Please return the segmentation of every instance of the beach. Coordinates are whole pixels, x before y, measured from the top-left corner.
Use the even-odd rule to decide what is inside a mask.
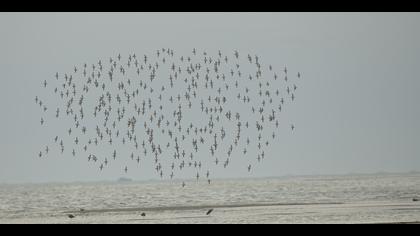
[[[0,223],[70,223],[95,224],[100,223],[123,224],[153,224],[157,223],[194,224],[198,223],[211,224],[225,223],[244,224],[265,223],[269,224],[286,223],[311,223],[320,224],[325,223],[340,224],[359,223],[363,224],[390,223],[420,223],[420,203],[412,200],[420,195],[420,174],[416,173],[402,174],[350,175],[332,176],[295,176],[275,178],[241,179],[225,179],[215,180],[209,185],[203,182],[187,181],[186,187],[182,188],[178,182],[152,181],[77,183],[21,184],[2,184],[0,192]],[[209,215],[205,215],[210,208],[214,210]],[[68,218],[71,214],[75,218]]]

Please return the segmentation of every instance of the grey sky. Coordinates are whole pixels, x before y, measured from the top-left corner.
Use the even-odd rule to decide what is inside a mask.
[[[1,111],[0,116],[0,182],[29,182],[115,179],[123,175],[119,169],[101,173],[86,164],[85,160],[68,156],[39,160],[36,155],[49,137],[39,125],[40,112],[33,100],[36,95],[42,95],[41,81],[52,78],[56,72],[70,71],[76,64],[97,62],[119,54],[125,55],[129,53],[150,54],[163,47],[183,53],[189,53],[193,47],[215,53],[219,49],[226,52],[236,50],[245,53],[258,54],[264,62],[270,63],[277,68],[287,67],[303,74],[296,102],[284,112],[285,120],[292,120],[296,125],[296,132],[282,134],[275,148],[271,146],[267,159],[249,176],[242,168],[231,166],[230,170],[217,172],[217,177],[260,176],[270,176],[292,174],[329,174],[334,173],[420,170],[420,82],[418,76],[420,65],[420,14],[416,13],[123,13],[0,13],[0,69],[1,73],[0,102]],[[137,179],[156,178],[151,173],[146,171],[139,173],[132,173],[127,176]]]

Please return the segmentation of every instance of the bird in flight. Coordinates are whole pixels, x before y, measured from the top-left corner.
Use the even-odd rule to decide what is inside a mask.
[[[170,48],[161,48],[137,58],[135,52],[124,56],[120,52],[107,60],[72,65],[69,73],[56,72],[49,81],[42,79],[41,86],[47,93],[35,96],[35,102],[42,112],[40,123],[43,129],[49,128],[56,133],[48,143],[43,145],[39,157],[50,155],[56,150],[62,151],[58,154],[78,156],[81,152],[88,154],[87,164],[100,169],[100,173],[105,173],[104,168],[117,168],[127,175],[129,164],[136,168],[150,168],[155,172],[158,178],[171,179],[188,174],[189,178],[210,183],[210,170],[215,175],[214,168],[219,168],[219,161],[227,172],[231,165],[243,163],[252,173],[251,165],[264,163],[264,151],[270,150],[271,145],[278,145],[276,137],[284,135],[278,114],[285,111],[294,101],[299,92],[301,72],[292,72],[298,76],[287,78],[288,69],[285,65],[265,64],[259,56],[237,50],[225,51],[207,51],[197,48],[182,53]],[[281,72],[274,69],[283,67],[284,79],[277,79]],[[151,161],[151,166],[140,164],[142,159]],[[54,122],[45,122],[49,117],[51,110]],[[57,104],[52,109],[46,104]],[[291,131],[296,128],[291,124]],[[187,185],[182,181],[182,188]]]

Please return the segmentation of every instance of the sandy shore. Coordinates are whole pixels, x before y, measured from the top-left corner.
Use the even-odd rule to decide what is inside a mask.
[[[143,212],[148,211],[146,212],[161,211],[186,211],[207,209],[228,208],[254,207],[263,207],[286,206],[299,206],[322,205],[329,205],[342,204],[344,203],[332,202],[327,202],[323,203],[322,202],[318,203],[264,203],[242,204],[235,204],[213,205],[209,205],[187,206],[173,206],[151,207],[125,208],[103,209],[83,209],[83,211],[79,210],[75,211],[67,211],[63,213],[75,214],[80,213],[95,213],[116,212],[138,212],[142,211]]]
[[[42,224],[46,223],[71,224],[182,224],[262,224],[292,224],[296,223],[303,224],[420,224],[420,205],[411,203],[393,203],[373,202],[371,203],[296,203],[292,204],[276,203],[244,204],[208,205],[192,206],[174,206],[150,207],[103,209],[88,209],[58,212],[44,213],[42,216],[29,214],[23,217],[13,217],[0,219],[0,224],[5,223],[29,223]],[[209,209],[213,209],[210,215],[205,215]],[[69,213],[75,216],[73,218],[68,218]]]

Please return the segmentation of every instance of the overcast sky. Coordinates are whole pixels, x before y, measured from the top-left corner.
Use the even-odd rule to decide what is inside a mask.
[[[0,109],[0,182],[86,181],[91,180],[115,179],[123,175],[120,169],[110,170],[100,173],[83,159],[73,158],[70,153],[56,158],[38,159],[37,154],[54,132],[46,134],[39,124],[40,112],[34,101],[35,96],[43,94],[42,81],[50,79],[58,72],[70,71],[75,64],[94,63],[101,59],[106,60],[119,54],[150,54],[163,47],[173,49],[177,52],[189,53],[193,47],[215,53],[219,50],[257,54],[265,61],[277,68],[287,67],[303,74],[295,102],[285,113],[285,120],[293,121],[296,126],[295,132],[282,134],[266,153],[267,159],[250,174],[242,167],[232,165],[228,171],[215,172],[216,177],[244,177],[277,176],[292,174],[331,174],[356,172],[401,171],[420,170],[420,80],[418,73],[420,66],[420,14],[416,13],[0,13]],[[125,176],[136,179],[156,178],[151,169],[138,172],[130,172]]]

